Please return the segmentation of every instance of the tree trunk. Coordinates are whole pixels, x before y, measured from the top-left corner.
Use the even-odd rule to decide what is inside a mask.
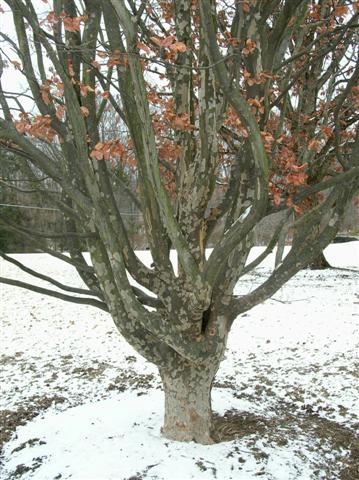
[[[161,369],[160,372],[163,383],[165,396],[165,412],[164,425],[162,429],[163,435],[171,440],[182,441],[194,441],[203,444],[210,444],[214,443],[212,436],[212,424],[211,391],[214,377],[218,367],[196,366],[187,363],[186,365],[173,366],[167,369]]]
[[[331,266],[324,256],[323,252],[321,252],[308,266],[307,268],[314,270],[320,270],[324,269],[331,268]]]

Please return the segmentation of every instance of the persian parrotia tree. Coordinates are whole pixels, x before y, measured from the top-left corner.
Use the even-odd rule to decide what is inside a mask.
[[[231,325],[238,316],[273,295],[291,277],[310,262],[335,237],[343,210],[356,192],[359,177],[358,90],[358,2],[335,0],[257,0],[227,1],[203,0],[147,1],[5,0],[2,17],[15,26],[12,34],[1,33],[2,71],[0,135],[1,148],[16,153],[23,161],[23,170],[31,177],[54,179],[62,191],[60,198],[42,188],[42,194],[64,212],[70,256],[44,249],[75,266],[88,289],[73,289],[53,279],[44,278],[71,293],[62,293],[3,278],[4,282],[108,310],[122,336],[149,361],[157,365],[163,382],[165,395],[164,435],[171,439],[212,443],[211,385],[223,356]],[[290,217],[294,236],[290,252],[262,284],[241,298],[233,294],[235,284],[272,250]],[[116,191],[124,187],[143,215],[147,239],[153,262],[150,268],[141,263],[128,236]],[[253,242],[253,229],[262,218],[282,210],[284,218],[261,257],[246,266],[246,261]],[[110,104],[118,116],[112,137],[102,138],[101,121]],[[136,191],[114,180],[113,172],[119,163],[137,178]],[[29,90],[10,88],[5,76],[18,69]],[[19,225],[6,225],[20,233],[37,235],[39,246],[45,232],[26,232]],[[174,270],[168,255],[173,248],[178,256],[178,272]],[[84,240],[93,264],[88,266],[82,254]],[[131,286],[127,273],[133,277],[144,289]],[[215,247],[207,260],[204,253],[210,242]]]

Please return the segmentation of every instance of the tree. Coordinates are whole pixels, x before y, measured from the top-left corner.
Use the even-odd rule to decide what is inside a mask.
[[[13,152],[60,185],[62,196],[54,199],[45,190],[41,192],[65,213],[65,235],[72,240],[69,256],[45,247],[45,251],[75,266],[88,289],[74,289],[47,278],[52,283],[78,295],[64,294],[2,277],[3,282],[104,309],[110,313],[120,333],[144,357],[158,366],[165,392],[164,436],[175,440],[211,443],[214,438],[210,399],[213,380],[222,359],[231,325],[237,317],[274,294],[280,287],[321,252],[335,236],[344,209],[358,188],[359,166],[358,101],[358,2],[335,0],[298,0],[238,1],[190,0],[141,2],[136,0],[93,1],[54,0],[45,14],[30,1],[5,0],[8,10],[2,14],[12,18],[17,40],[1,32],[3,64],[21,73],[30,90],[16,93],[1,86],[0,136],[2,147]],[[289,253],[262,284],[246,295],[238,297],[232,293],[239,278],[256,267],[271,251],[290,216],[292,220],[293,242]],[[142,213],[153,264],[147,268],[137,256],[128,236],[115,193],[124,189]],[[286,213],[262,255],[246,266],[253,230],[261,219],[279,210]],[[100,122],[108,103],[116,110],[118,135],[107,139],[100,138]],[[113,172],[119,163],[134,173],[137,180],[136,190],[114,180]],[[81,243],[85,239],[93,264],[88,266],[82,254]],[[208,260],[204,254],[216,229],[216,242]],[[170,248],[175,250],[178,258],[178,273],[169,259]],[[24,108],[25,100],[25,94],[33,101],[31,113]],[[140,284],[141,289],[130,285],[127,272]],[[55,146],[61,155],[50,155],[49,145]],[[4,80],[9,70],[3,69]]]

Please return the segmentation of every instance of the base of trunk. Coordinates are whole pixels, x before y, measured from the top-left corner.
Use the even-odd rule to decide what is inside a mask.
[[[320,270],[330,268],[332,267],[326,259],[323,253],[321,253],[318,257],[309,264],[307,268],[314,270]]]
[[[165,395],[165,413],[164,424],[161,431],[164,436],[171,440],[186,442],[194,441],[203,444],[213,444],[212,427],[211,390],[215,372],[206,370],[205,368],[199,369],[192,366],[179,371],[173,370],[169,372],[161,371]]]
[[[206,445],[210,445],[215,443],[211,433],[211,427],[209,428],[206,427],[204,422],[201,422],[197,425],[186,424],[182,422],[175,421],[173,422],[165,422],[165,425],[161,428],[161,432],[163,436],[170,440],[174,441],[185,442],[189,442],[193,441],[200,444]]]

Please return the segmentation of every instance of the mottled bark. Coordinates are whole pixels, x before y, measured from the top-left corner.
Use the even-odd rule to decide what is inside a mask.
[[[213,443],[212,432],[212,422],[211,391],[214,377],[218,367],[218,364],[207,366],[205,365],[195,366],[188,363],[179,363],[166,369],[160,369],[161,378],[162,378],[165,396],[165,413],[164,424],[162,430],[163,435],[171,440],[182,441],[193,441],[204,444],[209,444]]]

